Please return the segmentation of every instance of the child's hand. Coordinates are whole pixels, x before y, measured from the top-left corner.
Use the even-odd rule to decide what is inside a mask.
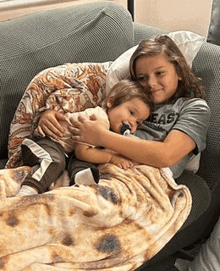
[[[63,128],[60,124],[59,121],[63,120],[64,122],[66,119],[66,117],[61,113],[51,109],[47,110],[46,110],[41,117],[38,124],[38,131],[43,137],[47,135],[52,137],[56,139],[63,136],[64,129]]]
[[[134,164],[133,163],[130,159],[126,158],[121,155],[117,154],[116,154],[112,155],[112,156],[109,162],[119,167],[119,168],[126,169],[133,167]]]

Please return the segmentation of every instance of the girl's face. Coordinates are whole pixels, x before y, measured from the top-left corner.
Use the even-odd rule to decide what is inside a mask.
[[[141,99],[135,98],[125,102],[115,107],[112,107],[112,99],[111,97],[107,103],[109,122],[110,120],[110,126],[113,132],[120,133],[121,128],[123,124],[129,124],[131,128],[131,133],[134,133],[139,125],[146,119],[147,119],[150,113],[150,110],[148,105],[144,103]]]
[[[136,64],[136,77],[140,84],[146,88],[149,87],[152,94],[153,102],[157,104],[163,103],[169,100],[175,93],[177,89],[178,83],[181,79],[178,75],[173,64],[167,60],[163,54],[153,56],[143,56],[137,59]]]

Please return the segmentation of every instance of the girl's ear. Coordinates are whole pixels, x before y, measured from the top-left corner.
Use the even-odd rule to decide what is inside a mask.
[[[114,97],[112,96],[108,98],[107,103],[107,108],[111,108],[113,106],[114,102]]]

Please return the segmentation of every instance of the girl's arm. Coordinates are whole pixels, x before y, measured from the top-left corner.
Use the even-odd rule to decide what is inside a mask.
[[[116,165],[121,168],[125,169],[129,168],[133,166],[133,163],[128,159],[119,155],[116,153],[109,150],[96,148],[93,148],[83,144],[76,144],[75,149],[75,154],[78,159],[89,162],[97,164],[107,163],[109,162]]]
[[[177,130],[173,130],[169,133],[164,142],[159,142],[155,141],[138,139],[124,136],[117,134],[106,129],[102,126],[100,120],[96,116],[92,116],[90,120],[86,119],[82,117],[79,117],[78,121],[74,121],[72,122],[75,128],[69,128],[76,136],[73,136],[74,140],[84,142],[98,146],[99,145],[116,152],[132,160],[137,162],[147,164],[156,167],[170,167],[178,162],[196,147],[194,140],[186,134],[182,132]]]

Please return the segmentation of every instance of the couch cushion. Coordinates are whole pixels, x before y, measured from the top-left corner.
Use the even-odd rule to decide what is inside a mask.
[[[208,31],[207,41],[214,44],[219,45],[220,45],[220,0],[213,0],[212,3],[212,9],[211,14],[210,23]]]
[[[210,125],[208,130],[207,141],[207,145],[206,149],[202,152],[201,156],[200,167],[198,174],[204,178],[207,182],[212,190],[219,184],[220,178],[220,112],[219,108],[220,94],[220,70],[219,66],[220,54],[220,47],[209,43],[204,43],[198,53],[193,62],[193,69],[198,76],[202,78],[202,82],[204,86],[206,94],[205,98],[211,110],[211,116]]]
[[[162,30],[157,28],[142,24],[138,23],[134,23],[134,45],[140,44],[139,43],[139,42],[145,39],[150,38],[156,35],[160,35],[169,33],[168,31]]]
[[[121,5],[110,2],[98,2],[81,5],[75,5],[71,7],[36,13],[4,22],[0,24],[1,41],[0,46],[0,86],[1,90],[0,103],[0,159],[7,158],[7,141],[9,130],[9,126],[22,95],[31,79],[41,70],[69,62],[103,62],[113,60],[133,45],[133,25],[131,17],[128,11]]]

